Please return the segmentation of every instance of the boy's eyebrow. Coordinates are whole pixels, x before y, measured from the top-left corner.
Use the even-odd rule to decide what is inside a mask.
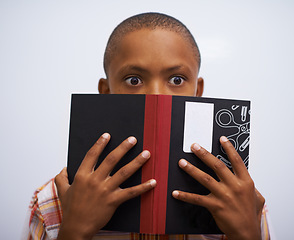
[[[122,66],[120,70],[119,68],[119,72],[123,72],[132,71],[130,70],[135,71],[148,73],[149,71],[146,69],[137,65],[124,65],[126,66]],[[178,70],[185,68],[185,66],[183,65],[174,65],[176,66],[169,67],[163,70],[161,71],[165,73],[166,73]]]
[[[168,68],[163,71],[166,72],[171,72],[177,70],[179,70],[185,67],[182,65],[175,65],[177,66],[173,66]]]
[[[123,66],[120,70],[119,68],[119,72],[126,72],[131,70],[133,71],[144,72],[148,72],[148,70],[143,68],[144,67],[142,67],[135,65],[127,65]]]

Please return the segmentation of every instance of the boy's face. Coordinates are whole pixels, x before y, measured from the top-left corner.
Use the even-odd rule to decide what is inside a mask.
[[[100,79],[99,84],[99,92],[103,94],[159,94],[174,95],[201,96],[203,91],[203,78],[197,79],[198,75],[198,63],[189,42],[177,33],[160,29],[151,30],[143,29],[128,34],[122,39],[118,46],[114,56],[109,65],[108,72],[108,79]]]

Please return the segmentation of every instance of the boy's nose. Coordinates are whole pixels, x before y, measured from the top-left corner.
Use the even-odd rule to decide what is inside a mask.
[[[162,83],[155,80],[153,81],[147,86],[146,86],[145,90],[145,94],[155,94],[153,95],[158,94],[156,95],[161,94],[167,94],[166,91],[165,87],[164,89],[164,84],[162,84]]]

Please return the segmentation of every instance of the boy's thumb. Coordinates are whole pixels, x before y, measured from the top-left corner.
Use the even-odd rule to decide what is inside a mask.
[[[67,167],[63,168],[61,172],[56,176],[54,180],[57,188],[59,199],[60,197],[60,199],[62,203],[63,197],[70,186],[69,183],[68,179],[67,168],[65,168]]]

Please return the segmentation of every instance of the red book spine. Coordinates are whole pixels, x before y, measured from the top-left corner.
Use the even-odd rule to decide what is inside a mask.
[[[167,191],[168,175],[169,155],[171,120],[172,96],[162,95],[146,95],[145,104],[145,114],[143,148],[149,150],[151,153],[151,157],[147,163],[142,167],[142,183],[152,178],[157,179],[157,185],[155,189],[142,195],[141,200],[140,227],[140,232],[144,233],[163,234],[165,233],[166,221],[166,205]]]

